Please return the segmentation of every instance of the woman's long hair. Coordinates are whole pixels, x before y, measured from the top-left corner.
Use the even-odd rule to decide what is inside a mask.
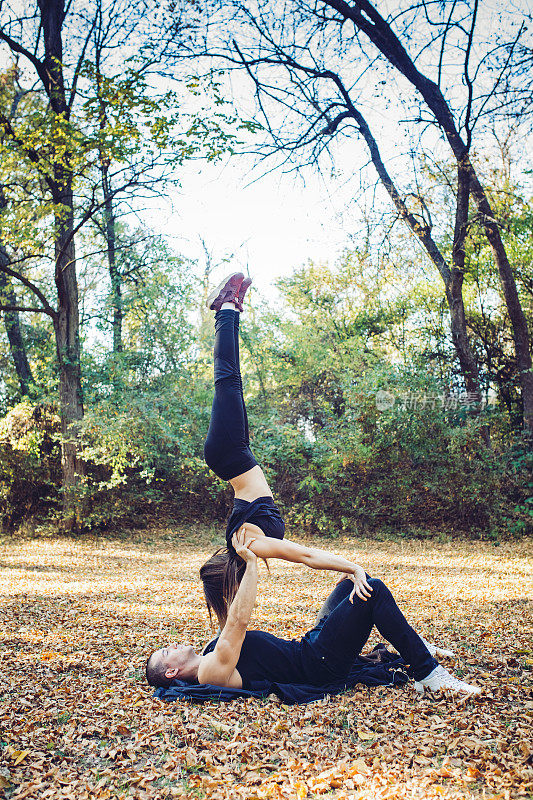
[[[203,584],[203,589],[212,626],[213,624],[212,613],[216,615],[220,629],[224,627],[227,617],[228,609],[238,589],[246,568],[245,562],[236,553],[232,553],[226,548],[220,548],[200,567],[200,577]]]
[[[229,607],[236,594],[246,569],[246,563],[234,550],[223,547],[216,551],[200,568],[200,577],[202,581],[204,593],[212,627],[213,627],[213,612],[222,631],[226,622]],[[264,561],[268,570],[268,562]]]

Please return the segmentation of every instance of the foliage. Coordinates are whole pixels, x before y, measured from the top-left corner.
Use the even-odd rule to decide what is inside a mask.
[[[471,214],[466,250],[463,292],[469,334],[479,364],[485,392],[495,392],[497,406],[506,412],[515,431],[520,431],[522,414],[519,371],[514,350],[513,332],[508,313],[500,299],[501,285],[491,248],[488,244],[478,215]],[[517,156],[513,151],[518,144],[512,141],[498,142],[499,147],[482,159],[478,157],[476,168],[487,184],[492,207],[500,225],[501,236],[513,268],[519,299],[533,338],[533,286],[531,280],[532,235],[531,185],[526,174],[513,176],[513,164]],[[454,165],[427,155],[422,157],[423,184],[428,208],[435,217],[445,208],[448,218],[453,219],[456,200],[453,190],[456,181]],[[450,257],[453,241],[453,230],[450,226],[442,235],[442,250]],[[432,311],[425,305],[424,316],[428,320],[435,317],[436,305],[434,301]]]
[[[289,314],[262,317],[263,330],[258,335],[271,341],[270,362],[264,369],[263,384],[274,379],[266,425],[260,396],[251,405],[252,430],[257,431],[253,447],[266,465],[285,506],[289,520],[315,532],[347,530],[388,531],[403,534],[418,527],[434,529],[440,525],[494,536],[507,529],[510,519],[505,512],[511,493],[523,491],[524,476],[507,472],[505,435],[495,438],[495,449],[487,452],[480,446],[479,427],[489,422],[501,434],[501,416],[488,409],[478,417],[473,406],[449,382],[450,375],[412,352],[402,348],[403,362],[399,362],[390,344],[416,322],[417,307],[406,317],[382,290],[386,282],[372,284],[361,275],[361,258],[344,258],[335,269],[311,265],[280,284],[289,305]],[[393,406],[379,409],[379,394],[386,392]],[[367,279],[372,266],[364,263]]]
[[[521,534],[530,532],[533,526],[533,452],[526,442],[517,439],[507,454],[507,468],[510,475],[510,484],[513,488],[510,494],[510,507],[504,515],[510,531],[515,534]]]
[[[101,397],[109,397],[110,387],[115,391],[131,386],[140,392],[153,388],[154,381],[167,386],[190,363],[194,332],[190,314],[198,284],[190,262],[176,255],[161,238],[146,230],[124,228],[121,234],[127,254],[123,259],[124,352],[120,353],[111,352],[106,343],[111,329],[109,275],[102,281],[99,263],[90,262],[87,268],[85,289],[81,303],[83,310],[95,308],[100,312],[81,324],[83,341],[90,343],[83,353],[84,392],[90,404]],[[98,345],[90,346],[96,340],[100,340]]]
[[[286,301],[273,312],[265,304],[247,309],[242,320],[242,363],[254,452],[265,469],[290,525],[316,533],[355,531],[406,536],[428,531],[466,531],[475,536],[523,535],[532,529],[527,448],[512,432],[519,415],[518,379],[508,318],[504,313],[490,252],[474,217],[467,245],[464,297],[470,332],[490,405],[479,415],[461,399],[461,375],[450,339],[448,317],[438,276],[429,277],[401,231],[388,237],[388,249],[380,248],[371,229],[357,246],[345,251],[334,266],[308,263],[277,284]],[[115,224],[122,283],[124,351],[110,352],[110,284],[95,230],[77,234],[89,256],[80,261],[82,368],[87,419],[83,429],[87,475],[78,489],[91,501],[84,524],[90,528],[145,521],[158,508],[173,515],[216,516],[221,521],[228,509],[229,491],[203,465],[202,450],[212,395],[212,320],[197,312],[203,288],[195,265],[172,250],[165,238],[122,219]],[[493,203],[502,221],[502,235],[512,256],[524,310],[531,311],[531,289],[527,271],[531,244],[531,203],[525,190],[509,180],[504,164],[490,173]],[[117,76],[103,82],[110,139],[119,147],[112,125],[118,126],[133,151],[108,150],[111,160],[133,155],[145,136],[132,131],[150,123],[148,111],[137,114],[131,93],[132,72],[125,88]],[[23,323],[34,374],[39,377],[33,404],[57,402],[57,376],[50,328],[34,318]],[[442,174],[453,182],[451,166],[440,162],[437,167],[426,164],[421,174],[430,211],[453,202],[453,192],[442,190]],[[4,477],[4,524],[18,524],[14,506],[36,510],[33,500],[25,507],[25,483],[16,483],[7,444]],[[37,476],[41,466],[24,447],[17,449],[23,475],[37,469],[35,498],[57,496],[54,473],[44,470],[46,489]],[[18,398],[9,372],[4,382],[4,412]],[[480,445],[479,427],[487,422],[491,429],[493,450],[487,451]],[[206,80],[217,106],[224,103],[214,74]],[[21,99],[20,124],[33,124],[25,106],[37,102],[32,97]],[[376,395],[384,391],[393,396],[393,406],[379,410]],[[183,91],[204,96],[202,79],[192,79]],[[93,124],[92,132],[102,153],[108,135]],[[206,118],[206,146],[221,144]],[[441,246],[447,254],[451,245],[450,230],[441,230]],[[4,78],[3,93],[13,91],[13,76]],[[200,148],[200,120],[190,141]],[[41,268],[32,276],[43,288],[45,271]],[[141,81],[138,96],[152,108]],[[153,136],[171,135],[163,122]],[[21,215],[20,234],[27,237],[25,217]],[[83,80],[97,80],[87,66]],[[36,103],[36,117],[46,112]],[[97,113],[90,101],[86,113]]]
[[[146,512],[153,512],[157,504],[164,502],[171,515],[186,518],[203,516],[209,506],[215,511],[221,500],[218,496],[224,494],[224,486],[210,474],[203,460],[202,447],[205,427],[209,424],[207,407],[197,407],[198,398],[187,390],[186,380],[182,379],[177,385],[141,395],[125,392],[119,398],[101,399],[85,417],[83,429],[83,456],[91,468],[83,490],[91,499],[91,509],[85,521],[85,527],[114,524],[128,520],[133,523]]]
[[[372,535],[412,536],[461,531],[488,538],[523,535],[532,529],[527,454],[511,437],[504,414],[490,406],[479,415],[450,381],[454,374],[437,361],[427,362],[419,346],[423,339],[407,347],[420,307],[402,302],[388,294],[385,280],[368,280],[372,267],[367,257],[355,252],[346,255],[336,268],[309,264],[281,284],[288,304],[273,314],[264,307],[243,315],[241,356],[253,449],[264,469],[290,526],[317,533],[363,532]],[[125,352],[117,354],[98,347],[86,348],[83,357],[86,416],[82,429],[87,476],[78,488],[89,501],[84,520],[86,529],[144,523],[155,514],[222,521],[229,508],[230,491],[203,463],[203,442],[208,425],[212,395],[212,317],[196,320],[192,314],[199,287],[188,262],[174,256],[156,239],[140,259],[135,281],[125,286]],[[480,447],[479,425],[491,424],[493,450]],[[49,482],[43,496],[57,495],[58,486],[49,472]],[[24,455],[26,475],[35,467],[35,459],[22,447]],[[5,525],[18,523],[7,505],[4,512]],[[13,498],[23,496],[25,484],[13,484]],[[96,331],[107,335],[106,313]],[[9,494],[9,468],[4,473],[5,493]],[[87,343],[95,334],[84,328]]]
[[[323,424],[314,426],[312,439],[294,425],[270,425],[261,431],[255,448],[273,474],[276,489],[283,501],[289,521],[314,532],[351,531],[388,531],[403,535],[416,527],[458,529],[474,532],[496,531],[502,522],[501,513],[507,502],[501,473],[504,467],[502,458],[479,449],[479,420],[470,419],[464,409],[443,411],[442,405],[454,399],[445,396],[437,384],[428,383],[427,376],[419,374],[398,375],[394,370],[381,367],[360,376],[356,381],[342,386],[344,412],[337,418],[332,410]],[[379,392],[387,392],[394,404],[391,409],[379,410]],[[515,492],[522,478],[508,482]]]
[[[59,418],[54,406],[44,404],[32,405],[27,399],[14,407],[0,422],[0,508],[2,527],[10,528],[21,524],[25,520],[52,508],[57,501],[60,472],[60,454],[58,438],[59,426]]]

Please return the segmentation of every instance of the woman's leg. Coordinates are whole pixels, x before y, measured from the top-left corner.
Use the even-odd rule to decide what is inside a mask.
[[[235,355],[236,363],[238,367],[238,374],[241,398],[244,420],[244,440],[248,446],[250,442],[249,437],[249,428],[246,407],[244,399],[242,379],[240,368],[240,338],[239,334],[240,322],[240,314],[236,313],[234,321],[234,335]]]
[[[212,408],[210,424],[204,448],[205,460],[209,467],[220,477],[225,480],[230,480],[253,468],[257,463],[249,447],[249,438],[248,423],[242,388],[239,360],[239,314],[237,310],[225,309],[217,312],[215,316],[214,372],[215,392]]]

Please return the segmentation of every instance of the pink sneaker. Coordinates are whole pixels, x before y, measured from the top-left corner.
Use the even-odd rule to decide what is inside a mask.
[[[243,312],[243,301],[247,290],[252,283],[252,279],[250,277],[246,277],[242,282],[237,295],[234,302],[239,311]]]
[[[230,302],[236,302],[237,297],[241,286],[244,280],[244,275],[240,271],[227,276],[216,289],[211,292],[206,301],[206,305],[208,309],[218,311],[221,307],[223,303]]]

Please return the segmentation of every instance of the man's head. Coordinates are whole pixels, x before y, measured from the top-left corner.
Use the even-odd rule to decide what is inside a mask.
[[[195,680],[197,675],[199,658],[191,645],[182,645],[170,644],[153,652],[146,661],[146,677],[150,686],[167,688],[174,679],[189,681]]]

